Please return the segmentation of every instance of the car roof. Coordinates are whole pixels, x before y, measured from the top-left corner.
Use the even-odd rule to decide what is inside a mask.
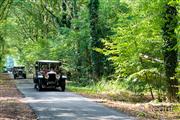
[[[39,60],[35,62],[44,63],[60,63],[60,61],[48,60]]]
[[[16,67],[26,67],[23,65],[16,65],[18,66],[13,66]]]
[[[14,66],[14,68],[24,67],[26,66]]]

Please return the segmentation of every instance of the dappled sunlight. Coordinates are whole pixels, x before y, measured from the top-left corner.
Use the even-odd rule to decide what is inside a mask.
[[[180,66],[179,43],[180,29],[179,25],[180,9],[180,4],[179,0],[0,0],[0,73],[0,101],[6,101],[13,100],[30,105],[35,112],[39,115],[39,119],[52,120],[75,120],[92,120],[96,119],[101,120],[121,120],[131,119],[131,115],[141,119],[179,119],[180,109],[179,111],[180,93]],[[16,109],[10,106],[15,112],[10,113],[18,116]],[[14,119],[20,119],[15,116]]]
[[[87,117],[88,119],[93,120],[133,120],[127,117],[128,118],[124,117],[110,115],[109,116],[105,116],[91,117]]]
[[[26,120],[35,120],[36,116],[33,112],[29,107],[29,106],[22,102],[23,97],[19,91],[20,90],[17,90],[14,80],[13,81],[10,77],[10,74],[4,74],[0,73],[0,82],[1,80],[0,87],[0,120],[11,120],[16,118],[17,119],[24,120],[22,119],[26,118]]]
[[[57,102],[63,101],[68,102],[72,102],[79,101],[77,102],[84,101],[84,99],[76,97],[69,97],[63,98],[51,97],[41,98],[39,99],[31,97],[27,97],[22,100],[22,101],[30,103],[53,103],[59,101]]]
[[[76,114],[72,113],[61,113],[63,114],[55,115],[57,117],[76,117]]]
[[[45,90],[39,92],[33,88],[31,84],[20,84],[22,83],[18,84],[17,85],[20,90],[25,96],[21,101],[27,103],[35,110],[39,117],[39,119],[55,119],[60,120],[58,119],[67,120],[122,120],[128,120],[131,118],[124,114],[123,114],[111,109],[107,108],[103,106],[99,103],[93,102],[96,100],[92,99],[86,98],[76,94],[69,92],[61,92],[54,89],[43,89]]]

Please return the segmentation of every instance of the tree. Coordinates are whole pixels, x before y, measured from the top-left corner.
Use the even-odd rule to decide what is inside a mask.
[[[11,0],[2,0],[0,3],[0,28],[1,26],[1,25],[5,24],[6,19],[9,12],[9,10],[11,6],[13,1]],[[4,36],[3,37],[3,32],[7,30],[5,30],[1,31],[0,29],[0,68],[2,68],[3,60],[5,56],[5,48],[6,42]]]
[[[98,16],[99,4],[99,0],[90,0],[89,7],[89,11],[90,27],[91,42],[92,54],[91,52],[92,68],[92,74],[95,79],[100,77],[102,74],[103,69],[102,58],[102,54],[92,49],[99,48],[103,47],[102,46],[102,45],[99,38],[98,23]]]
[[[149,1],[145,0],[96,0],[34,0],[1,0],[0,5],[0,35],[1,45],[5,43],[9,45],[10,50],[14,56],[18,56],[20,63],[28,65],[32,64],[38,59],[53,59],[62,60],[66,65],[66,69],[70,69],[73,77],[75,75],[77,82],[86,83],[86,85],[91,82],[91,78],[97,80],[101,79],[102,75],[110,79],[117,79],[123,81],[127,80],[128,77],[141,71],[156,69],[163,79],[165,71],[163,65],[163,54],[162,50],[163,42],[166,43],[164,49],[164,57],[166,73],[169,86],[168,91],[178,91],[170,88],[177,85],[177,80],[169,80],[175,78],[175,69],[177,65],[177,48],[176,50],[177,39],[174,31],[177,25],[177,19],[176,21],[177,12],[164,0],[153,0]],[[156,80],[150,75],[146,80],[153,80],[160,85],[162,84]],[[166,86],[163,84],[160,88],[162,92]],[[137,84],[137,87],[142,87],[142,84]],[[132,79],[128,80],[134,85]],[[167,4],[165,10],[163,6]],[[164,11],[164,17],[161,16]],[[162,35],[162,29],[163,31],[163,38]],[[10,4],[13,1],[10,7]]]
[[[62,3],[62,17],[61,22],[63,26],[70,28],[71,26],[71,18],[72,17],[68,16],[68,8],[67,10],[68,4],[70,8],[71,6],[70,7],[71,2],[67,0],[63,0]],[[69,12],[72,13],[72,11]]]
[[[0,35],[0,44],[1,42],[0,47],[0,67],[1,69],[3,65],[1,64],[3,63],[4,51],[5,41],[1,34]]]
[[[162,29],[163,30],[164,48],[164,59],[165,71],[167,79],[168,87],[168,96],[170,100],[172,100],[177,99],[178,87],[178,81],[176,77],[175,78],[177,63],[177,59],[178,51],[176,45],[177,47],[177,37],[175,31],[175,30],[178,25],[177,15],[177,11],[176,6],[173,6],[167,3],[165,6],[164,23],[164,25]]]

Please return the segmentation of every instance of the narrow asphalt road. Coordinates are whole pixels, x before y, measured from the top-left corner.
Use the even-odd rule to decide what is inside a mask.
[[[106,107],[99,103],[93,102],[92,100],[70,92],[62,92],[54,90],[47,90],[39,92],[33,88],[33,85],[32,80],[28,79],[18,79],[20,80],[16,80],[17,86],[20,91],[24,96],[23,101],[29,104],[33,110],[34,110],[37,115],[39,120],[135,120],[134,118],[127,115]]]

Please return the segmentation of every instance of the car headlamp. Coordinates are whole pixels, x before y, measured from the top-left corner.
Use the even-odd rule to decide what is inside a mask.
[[[62,76],[63,79],[67,79],[67,76],[63,75]]]
[[[60,79],[60,75],[58,73],[56,76],[56,79]]]
[[[45,78],[48,79],[49,77],[48,73],[47,75],[46,73]]]

